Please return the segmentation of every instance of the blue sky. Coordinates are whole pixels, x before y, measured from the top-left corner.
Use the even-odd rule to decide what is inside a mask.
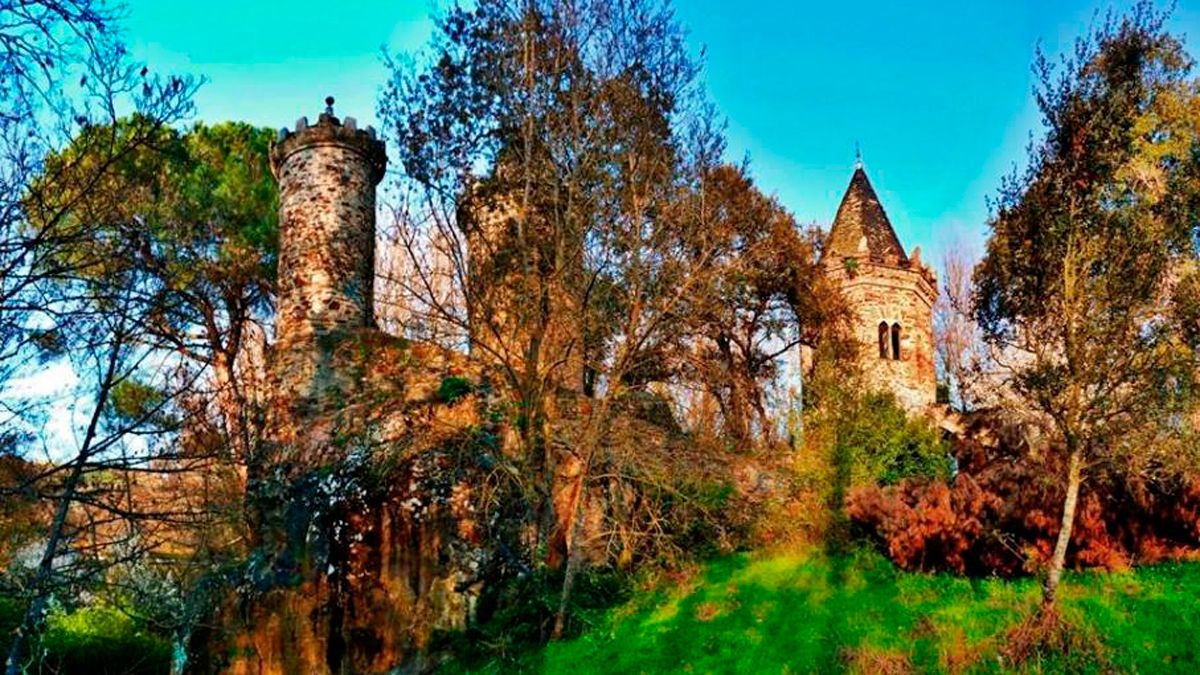
[[[928,0],[835,2],[676,0],[675,7],[695,49],[706,48],[706,79],[711,95],[729,126],[730,160],[748,155],[760,188],[778,197],[801,221],[828,224],[851,174],[855,143],[860,142],[867,170],[906,247],[921,246],[935,260],[942,242],[956,237],[979,242],[987,215],[985,198],[994,192],[1002,175],[1023,158],[1026,141],[1039,122],[1031,98],[1030,65],[1038,39],[1055,54],[1086,30],[1096,10],[1112,6],[1086,0],[933,2]],[[373,123],[376,92],[386,76],[381,53],[414,52],[426,45],[432,30],[428,0],[375,0],[332,2],[325,0],[207,0],[201,3],[154,0],[129,0],[126,30],[134,55],[158,71],[199,73],[209,80],[197,96],[198,116],[205,120],[240,119],[272,127],[290,126],[299,115],[316,115],[326,94],[337,97],[339,112]],[[1200,35],[1200,0],[1181,0],[1170,24],[1175,32]]]

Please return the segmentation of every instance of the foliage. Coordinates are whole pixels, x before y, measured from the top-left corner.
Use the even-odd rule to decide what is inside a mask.
[[[178,422],[173,416],[163,410],[167,403],[167,397],[161,389],[132,379],[128,379],[115,384],[110,397],[110,411],[114,417],[124,423],[137,423],[141,420],[147,420],[149,425],[165,430],[174,428]]]
[[[830,471],[846,473],[842,480],[848,487],[866,485],[891,485],[908,478],[945,478],[950,475],[951,467],[950,447],[942,440],[940,431],[923,418],[908,415],[889,392],[858,392],[850,382],[847,387],[834,384],[813,395],[822,399],[823,405],[808,408],[804,452],[819,454],[827,459]]]
[[[172,647],[169,639],[150,630],[147,624],[122,608],[102,603],[98,603],[68,611],[60,607],[53,609],[47,620],[47,626],[36,647],[40,659],[28,672],[33,674],[44,673],[95,673],[99,675],[162,675],[170,671]],[[13,630],[20,624],[24,608],[12,598],[0,596],[0,649],[7,651]]]
[[[704,245],[694,248],[704,260],[696,264],[696,273],[701,280],[676,314],[689,329],[683,343],[665,351],[655,370],[658,375],[675,372],[675,380],[702,388],[716,403],[720,413],[719,430],[734,447],[747,452],[758,441],[771,441],[775,428],[766,406],[766,388],[780,379],[780,358],[804,345],[814,346],[846,312],[836,291],[821,272],[813,243],[801,235],[793,216],[755,186],[746,168],[722,164],[704,171],[690,209],[702,223]],[[669,366],[671,359],[683,360],[680,367]]]
[[[268,164],[272,132],[243,123],[197,124],[185,132],[164,127],[116,159],[107,159],[97,147],[105,136],[132,136],[146,123],[135,116],[83,129],[65,148],[49,156],[38,190],[56,193],[52,214],[63,219],[62,227],[89,233],[46,253],[44,264],[77,266],[79,278],[99,288],[123,283],[137,288],[136,305],[144,320],[141,330],[169,361],[186,371],[206,372],[209,378],[196,378],[191,393],[214,401],[227,442],[236,457],[245,457],[256,433],[244,358],[251,331],[271,308],[278,253],[277,189]],[[92,181],[83,185],[78,177],[105,163],[107,167]]]
[[[12,636],[22,623],[24,612],[24,607],[16,599],[0,594],[0,649],[6,654]]]
[[[1073,56],[1055,67],[1041,54],[1035,66],[1041,81],[1036,93],[1047,134],[1030,148],[1028,170],[1015,173],[1001,185],[985,257],[976,270],[975,314],[987,339],[1008,366],[1008,382],[1026,411],[1044,419],[1067,457],[1060,474],[1066,482],[1060,531],[1046,585],[1046,605],[1051,606],[1068,547],[1081,483],[1098,465],[1133,472],[1156,463],[1189,406],[1197,353],[1186,341],[1187,331],[1170,317],[1190,314],[1172,305],[1191,296],[1171,293],[1177,279],[1194,267],[1197,215],[1200,211],[1196,122],[1200,108],[1190,73],[1192,62],[1179,39],[1164,30],[1166,17],[1144,1],[1122,18],[1111,17],[1093,33],[1078,41]]]
[[[912,478],[923,480],[949,477],[953,465],[949,447],[926,418],[909,416],[890,393],[865,391],[853,363],[859,345],[841,335],[820,343],[815,368],[806,380],[801,446],[796,452],[779,460],[774,497],[760,506],[751,525],[752,541],[765,545],[824,543],[830,551],[840,552],[851,547],[853,531],[846,510],[848,495],[858,488],[894,484]]]
[[[470,381],[465,378],[456,376],[448,376],[442,380],[438,390],[438,399],[447,403],[453,403],[470,394],[473,388]]]
[[[1087,573],[1071,575],[1073,591],[1064,594],[1062,612],[1076,636],[1074,643],[1090,647],[1067,653],[1046,651],[1030,655],[1019,665],[1005,659],[1006,637],[1038,603],[1038,586],[1031,580],[977,579],[901,572],[881,557],[864,551],[831,558],[811,551],[737,555],[714,561],[697,572],[664,578],[658,585],[637,594],[580,637],[525,654],[520,668],[509,664],[503,672],[575,673],[710,672],[1129,672],[1190,671],[1200,666],[1195,627],[1200,609],[1192,600],[1200,589],[1200,566],[1193,564],[1164,565],[1120,573]]]
[[[558,610],[563,571],[544,568],[490,587],[478,603],[479,621],[463,632],[441,635],[437,647],[453,658],[443,671],[452,672],[460,671],[506,673],[521,667],[527,655],[545,644]],[[635,589],[635,579],[627,572],[590,568],[581,573],[570,602],[570,619],[566,635],[573,637],[600,626],[608,610],[628,600]]]
[[[946,478],[950,471],[949,447],[941,440],[940,431],[921,418],[910,417],[897,403],[891,393],[869,393],[856,398],[848,409],[841,412],[836,423],[836,443],[854,469],[853,483],[868,481],[883,485],[890,485],[907,478]]]
[[[796,234],[791,218],[752,185],[744,171],[720,165],[724,139],[699,82],[700,67],[669,4],[638,0],[615,6],[605,0],[588,0],[569,7],[549,0],[489,0],[453,5],[438,22],[432,57],[413,68],[395,63],[380,106],[404,169],[401,187],[422,196],[398,223],[398,244],[410,257],[405,285],[416,322],[445,325],[494,368],[521,419],[520,461],[526,465],[538,541],[551,565],[565,564],[563,611],[583,547],[574,545],[587,514],[610,508],[617,536],[632,538],[616,547],[623,562],[669,550],[676,524],[656,509],[698,503],[680,490],[679,473],[662,467],[669,459],[639,457],[609,441],[622,393],[682,379],[706,385],[725,406],[724,421],[743,447],[752,427],[766,428],[761,386],[774,374],[775,338],[794,346],[794,321],[802,308],[805,335],[814,331],[819,313],[809,312],[810,290],[818,282],[812,246]],[[554,425],[560,389],[583,389],[591,398],[579,424]],[[689,349],[706,350],[711,342],[724,359],[715,366],[698,357],[688,374]]]
[[[119,110],[136,110],[144,123],[128,136],[105,138],[95,149],[107,160],[115,159],[155,134],[156,129],[189,113],[195,83],[187,78],[160,78],[130,59],[117,26],[122,13],[117,6],[98,0],[34,0],[0,5],[0,25],[6,26],[0,44],[0,205],[0,345],[0,385],[40,360],[39,339],[54,319],[45,312],[42,295],[46,281],[68,279],[78,270],[71,265],[47,267],[41,264],[58,247],[69,244],[80,233],[63,227],[54,191],[37,190],[37,181],[45,173],[47,153],[62,147],[76,133],[111,122]],[[15,427],[27,423],[36,406],[26,399],[4,404],[0,427]],[[82,168],[78,175],[86,184],[106,171],[107,162]]]
[[[144,675],[159,675],[170,670],[172,648],[169,640],[147,631],[135,618],[117,608],[104,605],[96,605],[65,613],[52,614],[39,646],[47,652],[41,669],[48,672]]]
[[[22,640],[34,641],[46,617],[47,601],[101,577],[113,565],[135,561],[159,546],[177,553],[232,520],[212,487],[223,473],[213,458],[247,458],[253,432],[241,358],[251,325],[269,308],[275,270],[276,192],[267,157],[271,134],[245,124],[197,125],[185,133],[172,128],[166,110],[140,108],[126,117],[83,123],[46,157],[24,190],[22,234],[34,241],[26,272],[37,279],[38,329],[31,339],[41,354],[61,354],[79,377],[78,405],[93,407],[74,431],[75,446],[48,448],[57,462],[24,488],[41,499],[46,517],[45,549],[23,587],[31,596],[25,624],[9,658],[10,671],[24,661]],[[210,443],[205,425],[215,416],[226,421],[222,442]],[[177,80],[171,92],[185,103],[192,90]],[[180,446],[188,449],[187,465],[178,465]]]
[[[865,486],[850,493],[849,512],[855,523],[880,542],[887,555],[904,569],[938,570],[977,575],[1018,575],[1043,570],[1052,558],[1065,486],[1053,477],[1062,475],[1065,459],[1062,451],[1028,443],[1019,431],[990,423],[982,416],[966,436],[956,440],[954,449],[958,471],[953,480],[906,480],[892,487]],[[1193,474],[1165,472],[1154,480],[1102,467],[1095,470],[1081,495],[1079,512],[1066,562],[1075,567],[1125,568],[1132,564],[1192,557],[1200,553],[1200,483]]]

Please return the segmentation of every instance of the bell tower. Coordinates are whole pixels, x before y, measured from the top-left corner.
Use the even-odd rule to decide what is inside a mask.
[[[850,307],[856,314],[854,332],[859,342],[859,362],[869,388],[894,393],[899,404],[910,412],[920,410],[936,401],[936,390],[932,321],[932,308],[937,296],[937,281],[933,271],[921,262],[919,247],[909,256],[900,242],[859,159],[830,230],[821,261],[829,277],[838,283]]]

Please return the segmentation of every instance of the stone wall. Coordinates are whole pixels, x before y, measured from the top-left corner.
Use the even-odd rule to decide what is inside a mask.
[[[839,260],[840,265],[826,267],[830,276],[838,282],[849,305],[856,312],[855,331],[860,343],[860,364],[868,386],[876,390],[893,392],[902,406],[911,411],[921,410],[936,402],[936,381],[932,321],[932,306],[937,294],[935,278],[929,270],[916,264],[906,267],[884,265],[857,260],[849,265],[843,260]],[[881,358],[879,343],[879,324],[885,321],[889,327],[897,323],[901,326],[900,359],[890,358],[891,333],[888,337],[889,357]]]

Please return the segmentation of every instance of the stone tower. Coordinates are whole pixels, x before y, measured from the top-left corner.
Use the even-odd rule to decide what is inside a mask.
[[[525,211],[506,183],[501,189],[482,181],[477,185],[458,215],[460,228],[466,232],[469,261],[469,319],[472,356],[484,362],[497,361],[522,373],[526,367],[526,357],[534,327],[542,318],[542,302],[552,310],[552,317],[538,335],[540,367],[552,370],[555,384],[573,392],[588,392],[590,379],[586,374],[580,285],[583,272],[581,243],[569,237],[555,238],[553,226],[534,208]],[[528,228],[524,245],[518,233],[521,227]],[[532,275],[522,267],[528,263],[537,271]]]
[[[271,151],[271,165],[280,187],[278,298],[276,342],[273,364],[275,395],[300,400],[315,398],[335,381],[335,376],[322,370],[333,345],[355,330],[374,327],[373,306],[376,188],[385,173],[386,157],[383,141],[377,140],[374,129],[359,130],[353,118],[347,117],[344,123],[334,116],[331,96],[316,125],[309,125],[306,118],[298,119],[294,132],[283,128]]]
[[[911,411],[921,410],[936,401],[936,382],[932,330],[932,307],[938,293],[935,274],[921,262],[919,248],[910,256],[906,254],[862,166],[859,162],[840,204],[827,241],[821,262],[829,276],[839,284],[845,298],[856,315],[854,331],[860,342],[860,364],[868,386],[876,390],[893,392],[901,406]]]

